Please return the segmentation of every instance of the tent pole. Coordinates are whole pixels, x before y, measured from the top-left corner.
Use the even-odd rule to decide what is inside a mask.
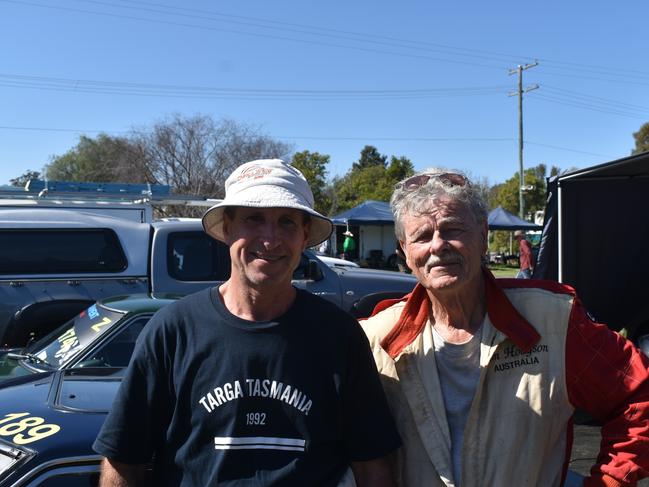
[[[557,266],[558,264],[557,276],[558,282],[563,283],[563,245],[562,218],[563,214],[562,207],[562,189],[560,179],[558,179],[557,182],[557,251]]]

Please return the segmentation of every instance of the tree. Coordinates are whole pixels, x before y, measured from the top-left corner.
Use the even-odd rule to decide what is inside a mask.
[[[86,182],[125,182],[136,183],[147,182],[145,177],[141,172],[132,170],[142,164],[142,154],[134,144],[127,137],[115,137],[101,133],[94,139],[81,134],[78,144],[63,155],[52,157],[50,163],[46,165],[45,172],[46,177],[51,180]]]
[[[636,154],[644,152],[649,150],[649,121],[641,126],[639,130],[633,134],[635,141],[635,148],[632,152],[632,154]]]
[[[387,162],[387,156],[381,155],[373,146],[365,146],[361,153],[361,157],[358,163],[354,163],[351,169],[345,176],[334,179],[331,186],[332,192],[335,196],[332,200],[332,214],[349,209],[367,200],[389,201],[391,195],[397,182],[414,173],[413,166],[410,160],[405,157],[391,157],[390,164],[386,166]]]
[[[524,173],[524,184],[526,188],[531,188],[524,191],[523,196],[525,203],[525,209],[528,215],[533,216],[537,210],[543,210],[545,207],[546,193],[546,179],[547,167],[544,163],[536,166],[526,169]],[[489,207],[494,208],[500,206],[511,213],[518,215],[519,211],[519,176],[516,172],[515,175],[503,183],[492,187],[489,193]],[[503,231],[491,232],[490,245],[491,250],[500,251],[509,248],[509,232]],[[550,172],[552,176],[560,173],[559,168],[552,166]]]
[[[41,173],[37,171],[28,170],[22,175],[17,177],[9,180],[11,186],[23,187],[32,179],[39,179]]]
[[[414,169],[413,165],[409,159],[405,157],[398,157],[392,156],[390,162],[386,170],[386,174],[388,178],[396,183],[406,178],[414,173]]]
[[[257,128],[226,119],[216,121],[210,117],[202,115],[186,117],[177,114],[156,123],[152,127],[133,130],[127,137],[117,137],[101,134],[95,139],[82,135],[77,146],[60,156],[54,156],[46,169],[46,176],[50,179],[87,182],[151,183],[169,185],[174,193],[200,195],[215,198],[223,198],[225,178],[239,165],[252,159],[286,157],[291,153],[291,146],[261,134]],[[201,210],[183,209],[174,212],[179,216],[197,216]]]
[[[148,181],[171,186],[176,193],[203,195],[221,199],[224,195],[224,182],[228,175],[239,165],[250,160],[268,158],[284,158],[289,154],[291,149],[289,145],[261,134],[257,128],[226,119],[216,121],[210,117],[202,115],[186,117],[177,114],[155,124],[151,130],[139,131],[134,134],[133,139],[143,155],[141,171]]]
[[[320,213],[327,214],[331,207],[331,194],[328,195],[326,178],[327,166],[330,160],[330,156],[316,152],[310,152],[307,150],[293,154],[292,164],[304,174],[310,186],[314,196],[315,208]]]
[[[353,163],[352,170],[357,170],[375,166],[381,166],[385,168],[387,159],[387,156],[381,155],[378,151],[374,146],[367,145],[362,149],[359,161]]]

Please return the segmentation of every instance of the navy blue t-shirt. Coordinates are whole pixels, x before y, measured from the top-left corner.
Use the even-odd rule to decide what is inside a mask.
[[[112,409],[93,447],[99,454],[129,464],[145,463],[155,457],[157,485],[203,486],[212,485],[278,485],[323,486],[336,485],[352,461],[362,461],[382,457],[399,446],[399,439],[384,396],[366,337],[357,322],[332,304],[299,289],[293,307],[273,322],[250,322],[232,315],[222,303],[217,288],[190,296],[161,310],[145,328]]]

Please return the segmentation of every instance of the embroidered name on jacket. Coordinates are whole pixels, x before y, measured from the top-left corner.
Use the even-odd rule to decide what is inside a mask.
[[[274,380],[266,379],[246,379],[241,381],[237,380],[216,387],[199,399],[199,403],[210,413],[223,404],[238,399],[246,397],[259,397],[268,398],[284,402],[289,405],[294,407],[307,416],[312,406],[312,401],[307,395],[294,386]]]
[[[497,372],[518,368],[524,366],[531,366],[540,363],[540,355],[548,353],[548,346],[545,344],[536,344],[528,353],[524,352],[514,345],[509,345],[494,354],[493,359],[495,363],[494,367],[494,371]]]

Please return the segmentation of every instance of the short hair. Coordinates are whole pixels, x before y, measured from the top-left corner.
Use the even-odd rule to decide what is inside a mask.
[[[481,193],[462,172],[443,168],[431,167],[403,180],[397,184],[390,200],[390,206],[394,217],[396,237],[400,240],[405,239],[405,230],[403,226],[403,217],[407,214],[419,215],[427,211],[430,204],[442,197],[447,197],[452,201],[457,201],[466,205],[472,214],[476,223],[480,224],[486,221],[488,214],[487,205]],[[418,186],[410,187],[406,183],[413,178],[427,175],[442,175],[459,176],[459,180],[464,180],[466,184],[454,184],[445,177],[432,177]]]

